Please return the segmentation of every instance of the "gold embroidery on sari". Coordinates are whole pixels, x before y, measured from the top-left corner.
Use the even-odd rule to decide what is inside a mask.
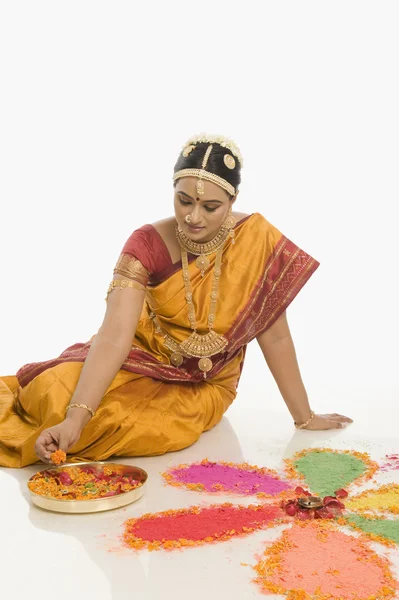
[[[138,259],[131,255],[124,253],[126,254],[121,254],[114,269],[114,274],[119,274],[126,277],[133,279],[141,284],[146,288],[149,278],[150,274],[149,273]]]

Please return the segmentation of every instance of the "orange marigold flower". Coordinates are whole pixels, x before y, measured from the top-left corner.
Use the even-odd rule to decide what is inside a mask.
[[[50,458],[51,462],[56,465],[60,465],[66,461],[66,453],[62,450],[58,449],[58,450],[52,453],[51,452]]]

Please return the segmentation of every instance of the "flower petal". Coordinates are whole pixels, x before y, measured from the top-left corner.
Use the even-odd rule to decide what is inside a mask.
[[[388,543],[390,546],[389,541],[399,545],[399,519],[370,518],[360,515],[354,514],[350,514],[343,518],[345,518],[346,523],[355,529],[359,530],[368,535],[375,541],[382,543]]]
[[[167,471],[163,476],[170,485],[181,486],[197,491],[205,491],[209,493],[225,492],[243,495],[252,495],[259,494],[263,497],[274,497],[282,495],[293,488],[291,483],[280,480],[276,471],[265,468],[261,468],[245,463],[239,464],[223,462],[212,462],[206,459],[199,463],[180,465]]]
[[[371,478],[378,469],[378,464],[370,460],[369,456],[364,453],[326,449],[319,449],[308,449],[296,454],[292,459],[285,461],[287,465],[288,475],[292,478],[300,476],[304,479],[312,491],[320,496],[333,496],[336,490],[340,489],[360,478],[365,479]]]
[[[268,504],[243,506],[227,503],[204,508],[194,507],[144,515],[137,519],[131,519],[125,522],[124,542],[129,546],[138,549],[146,547],[150,550],[170,549],[226,540],[235,537],[246,535],[256,530],[275,525],[277,520],[284,518],[284,514],[280,507]]]
[[[285,530],[282,535],[272,546],[267,549],[262,559],[255,568],[258,574],[257,582],[261,585],[264,591],[275,594],[285,594],[291,599],[297,598],[303,600],[317,597],[324,598],[355,598],[359,600],[380,597],[386,600],[394,597],[399,585],[394,579],[389,569],[390,563],[384,558],[377,555],[364,541],[344,534],[328,523],[318,520],[294,525],[291,529]]]
[[[376,489],[367,490],[356,496],[346,500],[344,505],[349,509],[360,513],[378,511],[385,511],[394,514],[399,514],[399,484],[388,484]]]

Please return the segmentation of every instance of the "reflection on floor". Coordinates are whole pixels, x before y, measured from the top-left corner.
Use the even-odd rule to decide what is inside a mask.
[[[133,460],[150,474],[144,497],[135,504],[112,512],[87,515],[68,515],[46,512],[31,505],[25,482],[40,466],[17,470],[0,469],[2,532],[2,547],[8,549],[2,558],[2,589],[12,591],[11,598],[28,597],[35,600],[56,591],[58,600],[90,598],[101,600],[123,600],[133,598],[152,600],[164,598],[200,600],[206,596],[243,600],[263,597],[264,590],[270,594],[285,593],[289,589],[314,589],[333,596],[349,594],[356,579],[358,592],[370,596],[383,587],[386,598],[399,575],[399,533],[394,521],[399,510],[395,483],[399,485],[397,424],[399,415],[397,406],[389,402],[390,417],[386,418],[387,411],[379,410],[371,422],[365,417],[375,402],[371,392],[365,393],[362,405],[344,409],[336,405],[324,408],[347,413],[355,419],[355,423],[344,430],[331,432],[295,432],[286,409],[276,402],[267,406],[259,390],[245,387],[220,424],[213,430],[203,435],[197,444],[179,453]],[[352,485],[339,475],[337,480],[318,476],[327,469],[325,463],[313,471],[308,458],[312,453],[302,454],[302,463],[294,467],[308,478],[301,483],[305,489],[323,496],[336,491],[339,483],[350,492],[348,498],[341,498],[346,508],[339,523],[328,518],[304,520],[287,516],[279,503],[288,501],[292,489],[284,461],[305,450],[319,448],[352,451],[345,456],[361,460],[353,452],[370,455],[370,462],[363,471],[355,461],[350,466],[362,480]],[[125,523],[141,523],[141,534],[150,535],[149,526],[140,519],[144,514],[183,510],[195,506],[196,527],[211,506],[215,506],[213,516],[234,512],[240,504],[242,520],[223,541],[213,540],[167,551],[163,548],[150,552],[147,547],[135,551],[124,544]],[[276,472],[278,481],[285,482],[274,501],[267,492],[264,498],[248,493],[241,487],[240,494],[233,494],[231,487],[231,469],[219,488],[194,489],[187,484],[200,483],[198,470],[185,473],[185,485],[169,485],[162,474],[180,465],[198,464],[206,458],[211,462],[257,465]],[[262,514],[263,525],[256,525],[244,508],[260,502],[276,502],[279,509],[269,507],[269,515]],[[371,505],[384,519],[370,519],[367,510]],[[354,497],[365,490],[375,490],[385,485],[379,493]],[[205,538],[211,538],[216,529],[207,527],[201,534]],[[236,535],[239,527],[248,527],[244,535]],[[381,467],[373,473],[373,460]],[[350,557],[358,559],[347,569]],[[234,505],[221,512],[225,503]]]

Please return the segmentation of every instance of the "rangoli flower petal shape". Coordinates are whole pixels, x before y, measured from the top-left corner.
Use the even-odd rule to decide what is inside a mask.
[[[399,597],[399,584],[393,577],[388,559],[377,554],[371,547],[370,540],[391,546],[399,543],[399,519],[392,518],[392,514],[399,513],[399,484],[391,484],[353,496],[347,486],[355,482],[359,484],[372,477],[379,467],[366,453],[317,448],[304,450],[285,462],[290,482],[282,481],[276,471],[249,465],[204,460],[199,463],[180,465],[169,470],[164,477],[169,484],[197,491],[218,492],[274,498],[273,503],[244,506],[229,503],[147,514],[137,519],[130,519],[125,523],[124,542],[135,549],[147,548],[151,550],[178,548],[222,541],[281,524],[290,524],[278,540],[271,545],[255,568],[258,574],[257,581],[265,593],[282,594],[289,600],[387,600]],[[343,532],[339,526],[362,533],[350,535]],[[383,518],[384,513],[390,513],[390,518]],[[298,484],[298,480],[306,481],[306,485]]]
[[[354,513],[344,516],[345,523],[355,529],[364,533],[374,541],[393,546],[394,545],[399,543],[399,519],[389,519],[370,517],[354,514]],[[341,519],[339,523],[343,523]]]
[[[294,478],[298,476],[304,480],[313,493],[323,497],[328,496],[333,496],[336,490],[343,488],[360,479],[368,479],[372,477],[378,468],[378,464],[370,460],[367,454],[349,451],[342,451],[326,449],[308,449],[296,454],[292,459],[284,461],[286,462],[289,477]]]
[[[267,549],[263,557],[255,568],[258,574],[256,581],[265,592],[286,595],[287,600],[308,600],[315,598],[349,600],[369,600],[373,598],[383,598],[387,600],[395,597],[399,586],[391,574],[388,560],[379,556],[363,541],[340,532],[331,524],[314,521],[303,524],[294,524],[292,528],[285,530],[280,538]]]
[[[284,515],[280,507],[273,505],[255,505],[243,506],[227,503],[218,505],[212,505],[205,508],[195,507],[150,514],[146,514],[137,519],[131,519],[125,522],[124,542],[131,547],[138,549],[146,547],[151,550],[178,548],[184,546],[192,546],[225,540],[245,535],[257,530],[275,525]]]
[[[387,512],[394,514],[399,514],[399,484],[393,484],[388,484],[375,489],[366,490],[359,495],[350,497],[346,503],[347,509],[362,513],[376,511]]]
[[[244,463],[239,464],[220,461],[215,463],[206,459],[198,463],[180,465],[169,470],[162,475],[170,485],[181,486],[194,491],[205,491],[209,493],[223,492],[244,495],[252,495],[257,494],[261,497],[273,497],[280,496],[293,489],[292,484],[279,478],[277,472],[266,468],[262,468]]]

